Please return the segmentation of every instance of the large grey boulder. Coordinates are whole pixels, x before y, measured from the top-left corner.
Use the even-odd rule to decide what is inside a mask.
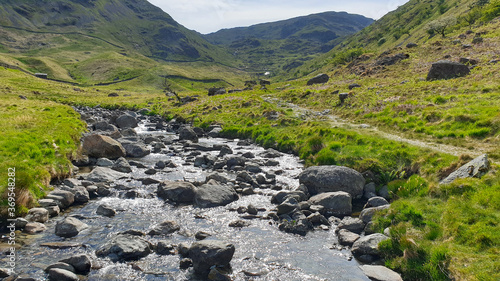
[[[441,60],[437,62],[432,64],[431,68],[427,76],[427,80],[432,80],[449,79],[464,76],[469,74],[470,72],[469,68],[465,65],[460,63],[454,62],[447,60]]]
[[[345,229],[341,229],[338,233],[338,238],[340,246],[341,245],[348,246],[352,246],[355,241],[359,239],[360,236],[357,234]]]
[[[337,192],[332,192],[322,193],[314,196],[309,199],[309,203],[312,205],[319,205],[324,207],[325,209],[324,211],[329,214],[339,216],[351,215],[352,211],[352,198],[347,192],[339,191]]]
[[[440,182],[440,184],[446,184],[450,183],[459,178],[464,178],[475,177],[479,178],[488,172],[490,168],[490,164],[486,154],[483,154],[464,165],[452,173],[447,177]]]
[[[372,219],[372,218],[375,214],[376,213],[382,210],[387,209],[391,206],[389,205],[381,205],[383,206],[367,208],[361,211],[359,218],[365,223],[369,223]]]
[[[118,179],[127,177],[127,174],[116,171],[106,167],[95,167],[86,177],[87,181],[100,182],[110,182],[114,181]]]
[[[380,196],[374,196],[376,197],[371,197],[367,202],[364,207],[364,208],[377,207],[385,205],[388,205],[389,203],[386,199]]]
[[[121,157],[118,159],[117,159],[111,168],[112,169],[119,172],[124,173],[131,173],[132,171],[132,169],[129,163],[125,158]]]
[[[377,281],[403,281],[402,277],[396,272],[386,267],[378,265],[361,265],[360,267],[363,272],[370,280]]]
[[[116,123],[119,128],[124,129],[129,128],[133,128],[137,127],[138,123],[137,119],[134,117],[128,114],[122,114],[124,115],[120,115],[116,120]]]
[[[78,276],[74,273],[64,269],[58,268],[52,268],[48,271],[49,281],[77,281],[79,280]]]
[[[89,156],[96,158],[104,158],[115,159],[126,156],[126,152],[124,148],[120,143],[113,139],[109,137],[101,135],[96,134],[92,134],[84,137],[82,141],[83,143],[83,151]]]
[[[214,181],[209,181],[208,183],[203,185],[196,189],[194,200],[194,204],[199,207],[204,208],[214,207],[219,206],[224,206],[238,199],[239,198],[236,192],[232,187],[224,185],[219,184]]]
[[[56,189],[52,191],[46,196],[46,199],[50,199],[54,200],[61,209],[64,209],[72,205],[75,201],[75,197],[73,193],[69,191],[57,189]]]
[[[46,222],[49,218],[49,212],[47,209],[43,208],[33,208],[29,210],[27,215],[26,215],[25,219],[30,222],[37,222],[42,223]]]
[[[126,151],[126,155],[127,157],[140,158],[146,156],[150,154],[150,150],[144,145],[139,143],[124,143],[123,146]]]
[[[73,237],[77,235],[83,230],[89,227],[88,226],[88,225],[73,217],[68,217],[63,220],[58,222],[56,225],[55,229],[55,233],[56,235],[61,237],[68,238]]]
[[[96,214],[99,215],[107,217],[112,217],[116,215],[116,210],[115,210],[111,207],[105,204],[100,204],[102,205],[99,205],[96,211]]]
[[[90,195],[86,188],[82,186],[77,186],[70,190],[74,192],[74,199],[75,203],[82,203],[80,204],[87,203],[90,199]]]
[[[190,127],[183,127],[179,132],[179,139],[182,140],[188,140],[196,143],[197,141],[198,143],[198,136],[194,130]]]
[[[75,269],[76,273],[83,274],[85,275],[89,273],[91,269],[91,261],[89,256],[85,254],[81,254],[73,256],[59,261],[70,265]]]
[[[152,252],[152,247],[151,243],[140,237],[128,234],[121,234],[123,235],[118,235],[113,238],[107,243],[102,246],[95,252],[98,257],[103,257],[107,256],[113,261],[126,261],[137,260],[148,255]]]
[[[308,79],[307,85],[319,84],[323,84],[329,81],[329,76],[326,74],[320,74],[314,77],[309,80]]]
[[[390,239],[390,238],[384,235],[379,233],[375,233],[367,236],[362,237],[357,240],[354,243],[352,247],[352,251],[355,256],[369,255],[373,256],[377,256],[381,253],[380,252],[378,248],[378,244],[383,241]]]
[[[165,200],[170,200],[174,202],[185,203],[189,203],[193,202],[195,196],[196,188],[194,185],[188,182],[180,182],[166,181],[161,183],[158,187],[157,193],[159,197]]]
[[[353,199],[360,198],[363,194],[365,179],[360,173],[350,168],[341,166],[315,166],[313,167],[309,167],[300,174],[299,179],[300,184],[304,184],[311,195],[327,192],[343,191],[349,193]]]
[[[342,220],[337,227],[336,231],[345,230],[359,234],[364,230],[365,226],[365,224],[361,219],[348,216],[347,216],[342,219]]]
[[[210,271],[211,266],[228,266],[235,252],[235,248],[233,244],[228,243],[220,241],[211,240],[209,241],[206,240],[202,241],[193,243],[189,249],[188,255],[191,259],[193,263],[193,267],[195,272],[201,275],[206,277]]]
[[[153,236],[154,235],[168,235],[180,230],[180,227],[178,223],[174,221],[165,221],[157,225],[151,230],[150,230],[148,234]]]

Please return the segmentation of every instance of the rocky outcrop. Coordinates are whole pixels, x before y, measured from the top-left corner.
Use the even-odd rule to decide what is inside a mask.
[[[92,135],[85,136],[82,141],[83,143],[83,149],[86,154],[91,157],[98,158],[102,158],[117,159],[126,156],[126,152],[124,148],[120,143],[109,137],[101,135],[95,134],[90,134]]]
[[[440,184],[446,184],[450,183],[459,178],[464,178],[475,177],[480,178],[489,171],[490,165],[489,161],[486,154],[484,154],[474,159],[461,167],[452,173],[447,177],[440,182]]]
[[[299,179],[300,183],[305,185],[311,195],[327,192],[343,191],[349,193],[353,199],[359,198],[363,195],[363,191],[365,183],[365,180],[360,173],[350,168],[341,166],[315,166],[313,167],[309,167],[300,174]]]
[[[447,60],[442,60],[435,63],[433,63],[431,68],[427,76],[427,80],[434,80],[449,79],[464,76],[469,74],[470,72],[469,68],[465,65],[460,63],[454,62]]]
[[[193,265],[194,271],[202,276],[208,276],[211,267],[216,266],[228,266],[235,252],[235,248],[233,244],[215,240],[209,241],[202,241],[193,243],[189,250],[188,254],[192,261]]]

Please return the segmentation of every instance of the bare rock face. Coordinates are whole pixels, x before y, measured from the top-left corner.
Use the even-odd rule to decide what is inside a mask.
[[[83,149],[89,157],[100,158],[116,159],[126,156],[126,152],[122,145],[118,142],[111,138],[106,136],[94,134],[83,137]]]
[[[441,181],[440,184],[447,184],[452,182],[456,179],[461,178],[475,177],[479,178],[488,172],[490,167],[489,161],[486,154],[485,154],[478,157],[461,167],[457,170],[452,173],[446,178]]]
[[[443,60],[433,63],[426,80],[435,80],[448,79],[455,78],[463,76],[468,75],[470,72],[469,68],[465,65],[460,63],[454,62],[447,60]]]
[[[305,185],[311,195],[327,192],[332,192],[343,191],[349,193],[353,199],[362,198],[365,182],[364,177],[358,172],[350,168],[341,166],[316,166],[312,167],[309,167],[300,174],[299,179],[300,183]]]

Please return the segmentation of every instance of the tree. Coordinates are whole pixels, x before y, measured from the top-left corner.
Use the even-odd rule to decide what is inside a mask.
[[[180,104],[182,103],[180,96],[172,89],[172,84],[168,81],[166,76],[162,82],[161,86],[165,94],[166,95],[173,94],[177,99]]]
[[[481,18],[482,14],[479,8],[475,7],[474,7],[463,17],[464,21],[468,23],[469,27],[473,27],[472,26],[477,20]]]
[[[449,17],[443,17],[428,23],[427,28],[428,33],[431,34],[437,33],[442,35],[442,37],[445,37],[447,28],[451,26],[456,24],[457,20],[456,17],[452,16],[447,16]]]

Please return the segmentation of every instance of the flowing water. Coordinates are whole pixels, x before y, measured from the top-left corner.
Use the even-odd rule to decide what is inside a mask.
[[[48,229],[40,235],[28,236],[27,245],[18,250],[17,272],[41,280],[46,280],[43,268],[59,260],[78,253],[85,253],[91,256],[94,268],[88,276],[88,280],[199,280],[188,270],[179,270],[180,255],[171,255],[161,256],[154,253],[133,263],[114,263],[106,258],[97,258],[94,251],[119,232],[133,229],[147,232],[156,224],[166,220],[173,220],[181,224],[181,230],[169,236],[145,236],[150,242],[155,243],[160,240],[167,240],[176,245],[182,242],[195,242],[194,233],[202,231],[212,234],[211,238],[225,241],[235,244],[236,251],[231,262],[232,271],[230,275],[233,280],[369,280],[361,271],[348,249],[340,249],[333,246],[336,242],[334,227],[328,230],[319,229],[309,233],[304,237],[279,231],[276,222],[259,218],[249,220],[250,226],[239,228],[228,227],[230,222],[240,219],[241,215],[234,211],[237,207],[252,204],[260,210],[258,215],[263,216],[275,207],[270,201],[271,196],[275,191],[268,189],[257,190],[258,194],[243,196],[238,200],[224,207],[201,209],[188,205],[174,206],[156,197],[157,184],[144,185],[136,179],[149,177],[159,180],[184,180],[194,182],[204,181],[206,176],[212,172],[193,166],[193,151],[185,149],[181,143],[176,142],[177,136],[165,131],[152,131],[144,121],[136,131],[143,136],[147,135],[160,136],[174,142],[160,153],[153,153],[143,158],[133,159],[149,167],[161,160],[174,162],[178,168],[167,168],[152,176],[144,173],[145,169],[134,167],[129,179],[118,180],[112,184],[113,192],[110,196],[93,200],[82,206],[75,206],[45,223]],[[261,167],[264,171],[276,173],[277,184],[289,188],[298,187],[298,174],[304,169],[297,157],[283,154],[278,160],[280,165],[272,167]],[[91,227],[74,237],[66,239],[54,235],[55,224],[60,220],[71,215],[76,216]],[[229,145],[236,155],[252,151],[256,156],[265,149],[254,145],[239,146],[237,140],[229,140],[216,138],[204,139],[199,141],[208,145],[219,144]],[[109,218],[96,215],[96,208],[104,202],[117,210],[116,216]],[[51,249],[40,245],[47,242],[69,242],[83,245],[66,249]],[[127,190],[135,190],[139,195],[134,199],[125,199],[123,195]],[[221,173],[228,178],[236,178],[230,171]],[[204,153],[218,155],[217,151]],[[258,156],[253,161],[260,161]]]

